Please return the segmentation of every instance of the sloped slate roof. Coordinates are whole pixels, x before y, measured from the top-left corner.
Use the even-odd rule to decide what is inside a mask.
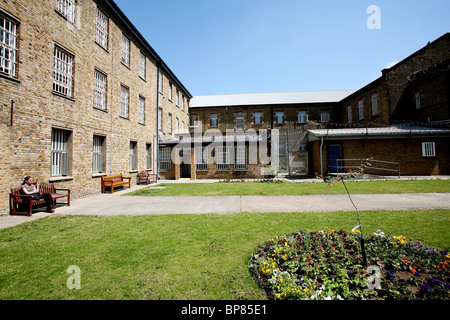
[[[357,90],[336,90],[334,91],[307,91],[291,92],[269,93],[230,94],[224,95],[217,95],[195,96],[190,100],[190,108],[209,107],[240,106],[263,105],[294,104],[319,103],[328,103],[339,102]]]
[[[450,137],[450,129],[433,127],[421,126],[397,125],[393,125],[389,127],[356,128],[328,129],[321,129],[307,130],[311,138],[329,137],[330,138],[358,138],[367,136],[372,138],[379,137],[406,137],[411,135],[415,137],[422,136],[445,136]]]

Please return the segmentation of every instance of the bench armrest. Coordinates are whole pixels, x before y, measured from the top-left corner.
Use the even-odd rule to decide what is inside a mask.
[[[56,191],[54,192],[59,191],[67,191],[70,195],[70,189],[58,188],[53,189]]]
[[[131,180],[131,177],[122,177],[122,179],[126,179]]]

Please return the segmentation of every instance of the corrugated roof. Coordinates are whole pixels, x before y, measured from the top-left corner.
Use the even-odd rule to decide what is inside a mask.
[[[401,125],[394,125],[389,127],[356,128],[328,129],[322,129],[308,130],[309,133],[316,137],[343,138],[362,137],[367,136],[371,137],[384,136],[382,137],[391,136],[410,136],[408,135],[417,136],[426,136],[441,135],[450,136],[450,129],[433,127]]]
[[[190,108],[207,107],[240,106],[261,105],[294,104],[319,103],[328,103],[339,102],[357,90],[336,90],[334,91],[307,91],[291,92],[269,93],[230,94],[222,95],[216,95],[194,96],[190,103]]]

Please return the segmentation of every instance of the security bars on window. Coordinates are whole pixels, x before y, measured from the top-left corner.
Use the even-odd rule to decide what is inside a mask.
[[[230,170],[230,155],[229,148],[225,147],[220,147],[218,148],[217,149],[217,170],[223,170],[227,171]]]
[[[130,60],[130,41],[123,33],[122,38],[122,53],[121,60],[124,65],[129,66]]]
[[[73,75],[73,56],[69,54],[65,51],[58,47],[55,47],[54,62],[54,72],[53,91],[59,93],[68,97],[72,97]]]
[[[235,158],[234,169],[237,170],[247,170],[247,160],[246,147],[244,146],[236,146],[235,149]]]
[[[171,157],[170,148],[161,148],[159,151],[160,169],[162,171],[170,171],[171,169]]]
[[[94,107],[102,110],[106,110],[106,93],[107,77],[106,75],[99,71],[95,70],[94,81]]]
[[[197,171],[207,171],[208,169],[208,148],[206,147],[197,147],[195,152],[196,168]]]
[[[69,173],[69,164],[68,160],[67,147],[68,133],[63,130],[57,130],[52,130],[51,151],[51,176],[67,176]]]
[[[93,172],[95,173],[99,173],[104,172],[104,167],[103,165],[104,161],[104,157],[102,153],[102,146],[103,140],[104,138],[100,136],[94,136],[93,141]]]
[[[98,9],[97,11],[97,15],[96,36],[96,42],[101,46],[106,49],[107,49],[108,45],[108,18],[102,11]]]
[[[139,118],[138,120],[140,124],[145,124],[145,98],[144,98],[140,96],[139,99]]]
[[[1,17],[0,18],[0,72],[5,73],[12,77],[16,77],[16,59],[17,55],[16,44],[16,34],[17,26],[12,22]]]
[[[72,23],[76,22],[75,21],[76,5],[76,0],[57,0],[56,3],[56,10],[63,15],[66,19]]]
[[[130,117],[129,116],[129,89],[123,86],[121,86],[120,103],[120,116],[126,118]]]

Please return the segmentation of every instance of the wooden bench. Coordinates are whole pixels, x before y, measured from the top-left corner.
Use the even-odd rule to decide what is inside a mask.
[[[128,185],[129,188],[131,188],[131,177],[123,177],[121,173],[118,175],[106,176],[102,176],[102,181],[101,179],[102,185],[102,193],[105,193],[105,188],[109,187],[110,189],[110,193],[113,193],[113,190],[115,187]],[[127,180],[129,181],[124,181]]]
[[[151,183],[155,183],[159,180],[158,179],[156,174],[151,174],[145,171],[142,171],[138,173],[137,178],[137,184],[141,184],[141,181],[146,183],[147,184]]]
[[[21,192],[22,186],[17,188],[12,188],[10,195],[10,211],[11,215],[25,215],[32,216],[32,212],[33,206],[41,205],[46,203],[44,198],[37,200],[33,200],[31,195],[26,195]],[[39,190],[42,194],[47,193],[51,195],[53,201],[53,205],[56,206],[56,199],[67,198],[67,205],[70,206],[70,189],[55,188],[54,183],[40,183]],[[66,192],[61,194],[60,191]]]

